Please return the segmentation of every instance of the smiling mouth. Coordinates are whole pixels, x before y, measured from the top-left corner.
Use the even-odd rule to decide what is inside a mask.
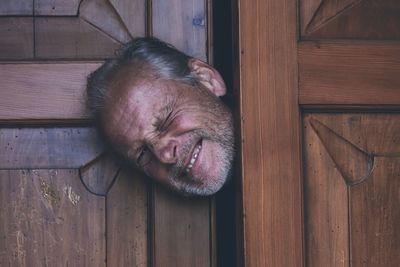
[[[198,158],[198,156],[202,148],[202,140],[200,140],[195,146],[191,155],[190,160],[185,170],[187,172],[185,173],[189,173],[196,162]]]

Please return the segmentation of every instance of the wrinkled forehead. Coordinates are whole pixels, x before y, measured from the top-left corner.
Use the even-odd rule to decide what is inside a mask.
[[[113,141],[114,145],[130,145],[141,139],[144,132],[153,122],[155,115],[161,108],[162,90],[158,87],[163,86],[150,77],[146,77],[137,78],[129,72],[122,72],[118,76],[114,77],[113,81],[110,85],[109,95],[107,96],[101,122],[102,127],[106,136]]]

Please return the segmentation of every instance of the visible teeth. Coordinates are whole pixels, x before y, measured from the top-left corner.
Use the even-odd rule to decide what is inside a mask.
[[[188,174],[196,161],[199,153],[201,149],[201,145],[200,145],[198,146],[197,146],[194,150],[192,158],[190,160],[189,164],[185,170]]]

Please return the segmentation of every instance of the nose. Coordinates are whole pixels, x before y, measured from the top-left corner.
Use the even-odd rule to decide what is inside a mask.
[[[155,155],[161,162],[166,163],[173,164],[171,163],[176,163],[178,158],[178,142],[175,140],[172,139],[168,140],[160,140],[155,144],[153,146],[153,151]]]

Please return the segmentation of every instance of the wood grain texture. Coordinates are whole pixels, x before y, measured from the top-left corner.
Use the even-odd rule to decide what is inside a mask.
[[[351,234],[351,250],[352,258],[351,262],[353,267],[362,267],[385,266],[394,267],[400,265],[400,233],[399,229],[400,221],[400,212],[399,208],[400,202],[400,157],[377,157],[375,160],[374,169],[371,175],[364,183],[350,188]],[[376,136],[376,140],[382,137]]]
[[[349,266],[349,261],[350,257],[348,239],[349,239],[348,212],[348,190],[345,179],[341,176],[341,172],[337,170],[337,165],[325,148],[325,144],[321,140],[317,133],[313,128],[310,122],[314,117],[310,115],[304,116],[303,131],[304,165],[304,203],[305,209],[304,213],[305,227],[305,248],[306,266]],[[331,139],[323,140],[328,143]],[[357,162],[351,165],[357,166]],[[328,126],[332,126],[331,122]]]
[[[35,54],[37,59],[45,59],[49,58],[56,59],[72,59],[83,59],[108,58],[113,56],[115,50],[119,47],[120,43],[101,30],[86,22],[78,17],[64,17],[60,18],[44,17],[37,17],[35,20]]]
[[[398,229],[400,214],[398,207],[400,200],[398,193],[400,189],[399,177],[400,169],[399,114],[391,113],[343,113],[330,114],[315,113],[304,115],[304,147],[305,163],[304,167],[305,199],[305,222],[306,258],[307,266],[399,266],[400,258],[398,253],[400,236]],[[341,162],[346,162],[354,168],[363,168],[363,164],[355,162],[352,150],[342,150],[334,139],[338,136],[374,157],[373,166],[368,174],[356,184],[344,184],[346,179],[343,175]],[[327,133],[317,133],[309,123],[313,120],[318,120],[335,132],[337,136],[326,139],[319,137]],[[335,148],[339,153],[331,153],[332,147],[323,143],[326,142],[336,144]]]
[[[306,104],[331,105],[341,104],[354,105],[396,105],[400,104],[400,47],[396,42],[388,43],[382,43],[375,42],[371,43],[361,42],[302,42],[299,46],[299,104]]]
[[[103,146],[96,132],[93,128],[85,127],[77,127],[73,128],[4,128],[0,129],[0,169],[7,169],[38,168],[78,168],[85,165],[97,157],[103,150]]]
[[[32,63],[11,64],[0,64],[0,80],[2,81],[0,87],[0,120],[19,120],[42,119],[82,119],[88,117],[85,107],[84,93],[86,85],[86,76],[91,72],[100,66],[100,63],[92,62],[80,62],[68,63],[60,62],[56,63],[30,64]]]
[[[130,33],[113,6],[112,6],[108,0],[83,0],[80,6],[79,12],[80,18],[99,29],[119,42],[123,43],[128,42],[131,38]],[[134,14],[134,12],[131,13]]]
[[[149,251],[148,250],[149,245],[148,240],[150,223],[148,220],[148,213],[149,211],[147,194],[148,190],[148,185],[143,178],[138,175],[131,170],[123,169],[119,174],[115,182],[107,195],[107,262],[108,266],[127,266],[144,267],[151,266],[148,260]]]
[[[112,5],[118,13],[125,26],[128,30],[131,36],[134,37],[140,36],[144,36],[146,32],[146,8],[151,8],[147,4],[145,0],[134,0],[136,1],[128,0],[109,0]]]
[[[166,267],[185,266],[202,267],[211,265],[210,244],[210,202],[208,198],[186,198],[174,195],[163,188],[157,186],[155,189],[153,202],[154,234],[154,250],[153,259],[155,267]]]
[[[34,54],[34,46],[33,23],[33,17],[0,17],[0,60],[8,60],[29,59],[33,58]]]
[[[81,0],[34,0],[34,14],[36,15],[47,16],[74,16],[78,15],[78,10]]]
[[[300,169],[299,114],[297,105],[296,16],[296,3],[292,1],[266,1],[239,1],[239,27],[240,31],[239,42],[239,56],[241,124],[241,149],[243,209],[244,245],[244,266],[302,266],[302,203]]]
[[[91,194],[85,190],[79,179],[78,170],[56,170],[0,170],[0,212],[1,216],[0,225],[0,230],[2,237],[0,241],[0,264],[6,266],[105,266],[106,247],[105,236],[105,199]]]
[[[323,0],[316,10],[309,10],[315,6],[307,2],[316,2],[313,0],[305,0],[300,2],[301,7],[300,11],[302,35],[302,39],[353,39],[376,40],[400,40],[400,16],[398,15],[400,11],[400,3],[396,0],[374,1],[350,0]]]
[[[205,1],[197,1],[171,0],[167,1],[161,0],[152,0],[152,31],[154,36],[172,44],[189,55],[203,60],[207,62],[207,20],[205,7],[206,7]],[[171,35],[171,27],[173,27],[173,32]]]
[[[119,159],[107,151],[105,151],[93,158],[89,161],[87,161],[85,165],[81,165],[80,170],[80,176],[87,189],[91,192],[95,194],[102,195],[106,195],[109,190],[115,181],[122,165],[118,163]]]
[[[11,16],[18,15],[33,15],[33,0],[21,0],[17,1],[9,0],[2,0],[4,1],[0,1],[0,16],[3,15]]]

